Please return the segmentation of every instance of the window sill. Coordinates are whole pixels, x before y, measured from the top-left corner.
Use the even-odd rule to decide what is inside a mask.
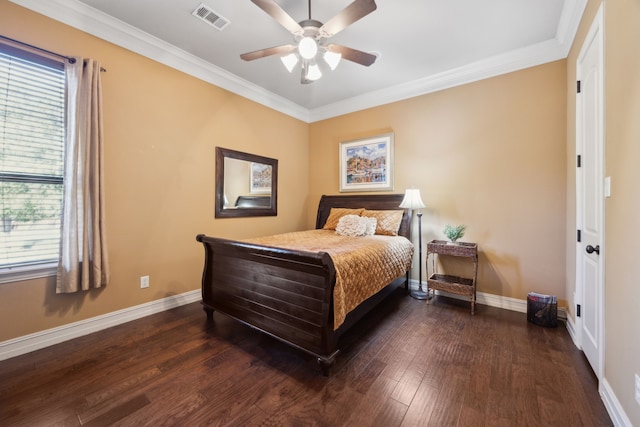
[[[53,276],[57,275],[57,263],[54,262],[35,266],[30,266],[18,267],[7,269],[0,269],[0,284],[16,282]]]

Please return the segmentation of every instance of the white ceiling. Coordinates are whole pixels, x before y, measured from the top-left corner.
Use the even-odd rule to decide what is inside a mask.
[[[402,99],[564,58],[568,53],[587,0],[376,0],[377,9],[329,40],[363,51],[381,55],[370,68],[343,60],[335,71],[325,73],[319,81],[305,85],[301,85],[299,68],[289,74],[276,56],[245,62],[239,58],[242,53],[293,42],[293,35],[249,0],[47,0],[10,0],[16,3],[168,65],[302,120],[310,122]],[[353,0],[311,0],[311,18],[325,22],[350,4]],[[191,15],[201,1],[231,22],[222,32]],[[307,0],[275,0],[296,22],[308,18]]]

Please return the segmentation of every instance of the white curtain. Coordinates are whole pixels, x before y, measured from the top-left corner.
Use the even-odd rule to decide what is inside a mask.
[[[63,213],[62,218],[60,256],[58,265],[56,293],[71,293],[105,286],[109,280],[109,274],[105,219],[102,101],[100,77],[100,63],[90,59],[77,58],[74,64],[67,62],[67,105]]]

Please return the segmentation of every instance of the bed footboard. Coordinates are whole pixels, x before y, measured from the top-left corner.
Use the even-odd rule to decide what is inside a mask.
[[[333,329],[332,298],[336,277],[334,265],[329,255],[323,252],[314,253],[275,248],[210,237],[200,234],[196,238],[205,247],[205,263],[202,282],[202,297],[204,309],[210,317],[215,309],[250,326],[317,357],[324,371],[333,363],[337,352],[337,340]]]
[[[330,366],[334,363],[338,350],[338,338],[373,307],[403,283],[408,291],[408,272],[369,298],[348,314],[344,323],[334,331],[333,304],[333,295],[336,277],[333,261],[326,252],[315,253],[283,249],[211,237],[200,234],[195,238],[205,246],[205,261],[202,283],[202,296],[204,309],[210,319],[216,310],[316,357],[325,375],[328,375]],[[403,199],[403,194],[380,194],[376,195],[323,195],[319,203],[315,227],[319,229],[324,226],[332,207],[383,210],[397,209]],[[411,236],[411,210],[405,210],[398,234],[407,238]]]

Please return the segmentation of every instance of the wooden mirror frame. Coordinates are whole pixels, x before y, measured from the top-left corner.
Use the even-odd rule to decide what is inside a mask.
[[[252,217],[261,216],[277,216],[277,190],[278,160],[274,159],[233,150],[220,147],[216,147],[215,191],[215,218],[222,218]],[[225,208],[224,201],[225,158],[229,158],[263,164],[270,165],[272,169],[271,198],[271,207],[230,208]]]

